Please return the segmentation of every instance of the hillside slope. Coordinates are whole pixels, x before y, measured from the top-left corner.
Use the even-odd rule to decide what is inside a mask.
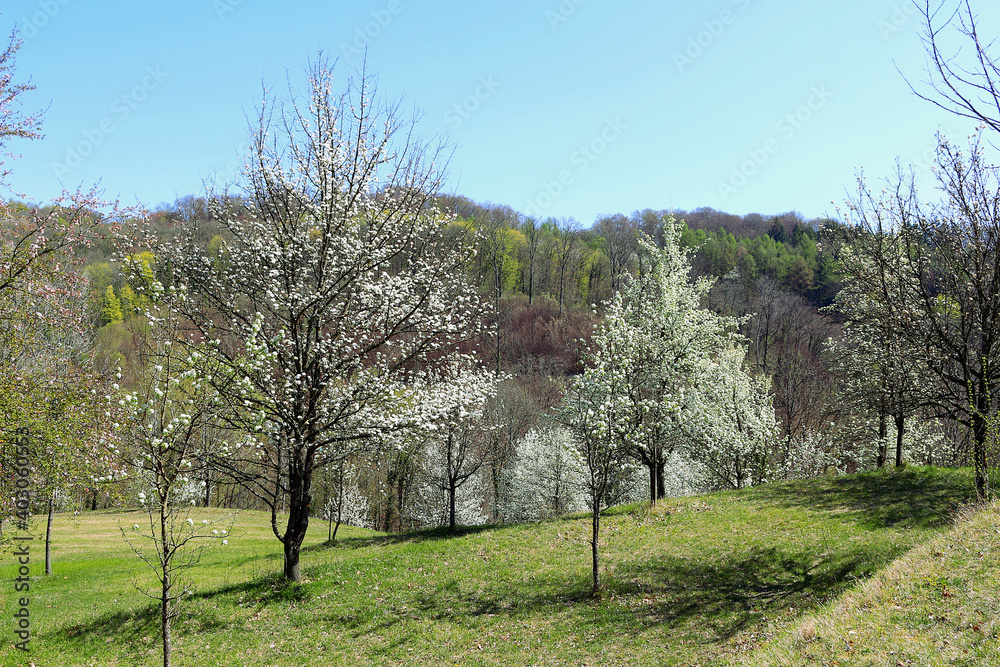
[[[972,486],[968,471],[910,468],[901,473],[881,473],[768,485],[742,491],[668,500],[654,508],[631,506],[609,511],[602,545],[607,589],[602,600],[589,598],[589,518],[580,516],[527,525],[470,528],[454,536],[438,531],[386,536],[351,529],[336,546],[325,545],[326,525],[314,522],[303,557],[304,583],[287,587],[280,579],[280,550],[263,514],[248,512],[237,517],[229,547],[210,549],[191,573],[190,590],[175,626],[177,665],[669,665],[716,664],[758,653],[754,650],[913,549],[949,529],[948,515],[968,500]],[[32,661],[37,665],[156,665],[157,608],[133,588],[152,585],[152,577],[122,543],[118,528],[143,520],[139,512],[58,517],[53,577],[32,579]],[[0,664],[30,664],[5,641]],[[10,586],[3,587],[0,610],[9,620],[15,608]],[[16,576],[8,553],[0,566],[0,579]],[[196,518],[222,512],[199,509]],[[961,588],[949,579],[948,590]]]
[[[995,504],[962,517],[954,529],[911,551],[819,613],[808,616],[794,627],[738,664],[747,665],[888,665],[916,665],[927,667],[942,665],[1000,665],[1000,505]]]

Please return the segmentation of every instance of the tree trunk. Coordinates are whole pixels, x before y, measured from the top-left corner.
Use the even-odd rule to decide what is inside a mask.
[[[881,413],[879,416],[879,429],[877,455],[876,465],[878,469],[882,469],[886,466],[887,450],[887,445],[886,441],[887,437],[887,421],[885,413]]]
[[[340,482],[338,487],[337,512],[336,523],[328,540],[334,545],[336,541],[336,536],[342,521],[342,514],[345,491],[345,484],[343,462],[341,462],[339,477]]]
[[[655,506],[657,499],[657,483],[655,465],[651,462],[648,467],[649,473],[650,506]]]
[[[51,539],[54,508],[55,490],[53,489],[50,494],[48,501],[48,513],[45,538],[45,575],[52,575],[51,558]]]
[[[537,250],[537,230],[534,226],[534,221],[525,226],[525,233],[528,243],[528,283],[527,287],[528,301],[528,305],[531,306],[533,302],[533,285],[534,267]]]
[[[161,592],[161,623],[162,635],[163,667],[170,667],[171,663],[171,653],[172,643],[170,623],[169,597],[171,584],[169,568],[164,570],[164,575]]]
[[[665,481],[664,476],[665,464],[659,451],[649,455],[643,454],[640,460],[648,468],[649,478],[650,505],[655,506],[658,500],[665,498]]]
[[[405,487],[405,482],[404,478],[401,474],[397,481],[396,505],[395,509],[396,513],[396,524],[392,532],[403,532],[403,526],[404,497]]]
[[[591,542],[592,550],[592,578],[593,582],[592,591],[593,596],[597,597],[600,593],[601,587],[599,568],[599,545],[600,513],[600,507],[598,502],[594,507],[592,522],[592,538]]]
[[[531,306],[533,302],[533,284],[534,262],[534,255],[532,252],[529,256],[528,281],[528,305]]]
[[[974,441],[973,457],[977,498],[978,502],[986,502],[988,496],[987,479],[987,464],[986,449],[989,435],[985,412],[988,408],[985,397],[981,394],[978,401],[977,409],[972,418]]]
[[[342,459],[338,464],[336,495],[336,527],[333,526],[334,522],[333,512],[330,510],[329,485],[327,485],[325,493],[324,505],[327,509],[328,515],[328,542],[334,545],[336,538],[336,534],[342,519],[342,513],[345,491],[345,464]]]
[[[455,533],[456,529],[456,487],[453,481],[449,486],[449,532]]]
[[[161,502],[160,513],[160,537],[162,553],[161,558],[161,628],[163,659],[163,667],[170,667],[172,643],[170,623],[171,617],[171,565],[172,555],[169,541],[170,537],[170,532],[168,528],[168,519],[165,506]]]
[[[896,443],[895,466],[898,470],[903,467],[903,439],[905,427],[905,417],[902,415],[895,415],[894,419],[896,430]]]
[[[289,473],[289,493],[288,504],[289,512],[284,539],[284,558],[283,575],[287,580],[295,582],[301,581],[299,563],[301,546],[305,538],[308,527],[311,498],[310,492],[312,471],[308,469],[306,465],[292,457]]]
[[[292,534],[286,533],[286,540],[284,544],[283,557],[283,575],[286,580],[294,582],[301,582],[300,563],[299,565],[302,539],[295,539]]]
[[[490,466],[490,477],[492,485],[493,495],[492,511],[493,515],[492,519],[494,523],[500,524],[501,520],[501,509],[502,501],[501,484],[502,486],[501,475],[502,470],[497,464],[497,457],[494,456]],[[495,444],[495,452],[500,448]],[[500,437],[495,435],[494,438]]]

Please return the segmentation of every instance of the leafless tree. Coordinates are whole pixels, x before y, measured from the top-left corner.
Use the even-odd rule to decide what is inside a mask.
[[[610,287],[612,295],[617,293],[621,286],[621,281],[629,262],[638,248],[637,239],[638,225],[636,220],[620,214],[602,218],[595,223],[595,229],[605,240],[605,251],[608,257],[610,276]]]
[[[912,177],[900,176],[894,188],[886,195],[876,195],[863,183],[850,211],[861,231],[853,236],[844,264],[852,288],[873,303],[871,322],[884,336],[899,337],[908,347],[922,351],[924,370],[936,379],[936,390],[930,398],[940,416],[953,418],[971,430],[977,495],[981,499],[988,497],[988,450],[996,438],[997,388],[1000,377],[1000,168],[985,163],[980,142],[975,138],[967,154],[940,138],[937,159],[937,178],[945,201],[935,205],[921,204],[915,194]]]
[[[504,350],[509,330],[511,316],[510,309],[504,299],[504,292],[512,260],[509,244],[510,230],[516,228],[518,214],[508,207],[500,206],[492,206],[485,209],[476,220],[479,250],[477,257],[480,265],[480,283],[485,286],[492,307],[490,327],[493,346],[492,356],[496,372],[500,374],[504,358]]]
[[[562,317],[565,311],[565,292],[567,273],[573,274],[568,270],[572,263],[574,246],[578,231],[578,224],[572,220],[564,220],[555,226],[556,234],[553,243],[553,258],[555,263],[558,301],[559,307],[559,317]]]
[[[912,0],[923,20],[922,38],[928,58],[927,79],[921,88],[907,80],[912,91],[919,97],[950,113],[982,123],[995,132],[1000,132],[1000,68],[997,64],[993,40],[982,37],[978,19],[969,0],[959,0],[956,4],[949,0]],[[949,41],[949,34],[957,36],[962,46],[952,45]]]
[[[539,229],[535,220],[531,218],[527,218],[524,222],[521,228],[526,238],[526,249],[527,261],[524,270],[526,284],[521,287],[527,293],[529,306],[533,303],[535,287],[534,282],[539,244]]]

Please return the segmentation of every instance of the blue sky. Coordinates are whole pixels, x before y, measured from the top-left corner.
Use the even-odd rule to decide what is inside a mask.
[[[29,108],[45,107],[44,140],[9,144],[23,156],[13,163],[10,187],[36,201],[47,201],[63,190],[100,183],[107,197],[152,206],[203,191],[203,180],[235,178],[250,116],[263,85],[284,86],[286,69],[298,73],[319,50],[339,58],[343,73],[360,64],[365,47],[383,93],[423,112],[418,129],[428,137],[443,131],[455,145],[446,189],[479,201],[506,204],[531,215],[574,218],[587,227],[600,215],[644,209],[711,207],[739,214],[798,211],[808,218],[831,214],[853,188],[859,170],[875,179],[891,175],[896,158],[926,170],[938,130],[961,140],[972,127],[912,95],[896,67],[917,82],[924,77],[924,54],[917,32],[921,23],[907,0],[843,0],[837,3],[794,0],[613,1],[597,0],[485,1],[339,0],[266,3],[261,0],[176,0],[172,2],[88,2],[84,0],[3,0],[0,27],[18,26],[25,38],[17,69],[38,88],[25,101]],[[977,2],[983,32],[1000,36],[1000,9]]]

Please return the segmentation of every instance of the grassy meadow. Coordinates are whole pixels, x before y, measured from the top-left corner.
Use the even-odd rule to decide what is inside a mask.
[[[214,542],[187,576],[189,591],[175,623],[175,665],[525,665],[926,664],[935,647],[952,647],[948,664],[998,664],[1000,627],[989,616],[999,607],[997,510],[988,510],[953,526],[953,518],[972,498],[969,471],[909,467],[900,473],[875,473],[781,484],[612,509],[603,523],[602,548],[605,595],[597,601],[589,596],[589,517],[580,515],[533,524],[467,528],[452,536],[439,529],[392,536],[342,526],[337,545],[326,545],[326,523],[313,522],[302,559],[304,583],[287,586],[280,578],[280,547],[264,514],[244,511],[235,517],[228,547]],[[146,520],[139,511],[108,511],[56,516],[53,576],[43,577],[43,542],[32,542],[31,652],[14,650],[15,567],[8,552],[0,559],[0,606],[6,619],[0,661],[4,665],[155,665],[160,663],[157,604],[136,589],[156,586],[153,576],[123,542],[120,529]],[[224,510],[196,509],[193,518],[218,518]]]

